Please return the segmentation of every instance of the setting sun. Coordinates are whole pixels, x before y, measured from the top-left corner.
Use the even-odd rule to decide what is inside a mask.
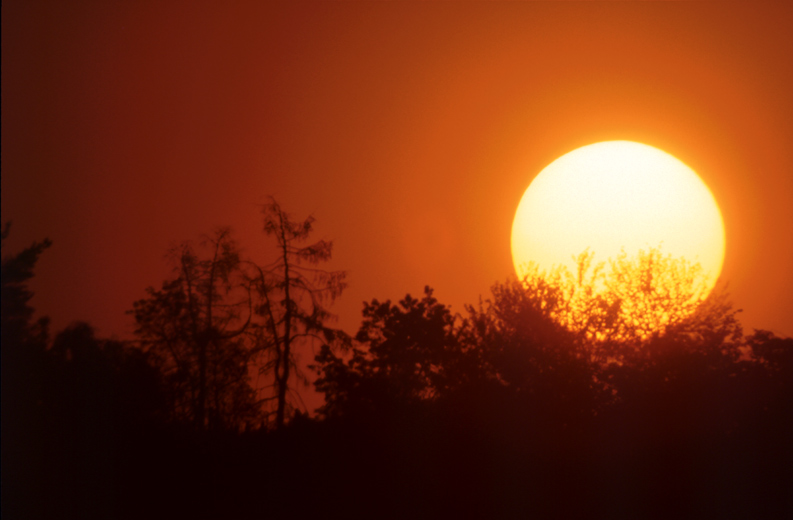
[[[511,241],[513,260],[517,274],[522,278],[530,262],[545,271],[557,266],[575,267],[573,257],[588,249],[596,262],[615,258],[622,251],[631,256],[650,248],[661,248],[665,254],[701,265],[706,276],[708,290],[713,289],[722,267],[725,249],[725,231],[719,207],[709,189],[693,170],[675,157],[652,146],[630,141],[607,141],[581,147],[558,158],[539,173],[523,195],[514,218]]]

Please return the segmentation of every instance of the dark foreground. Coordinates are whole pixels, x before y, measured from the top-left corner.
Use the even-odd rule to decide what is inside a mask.
[[[516,416],[491,404],[474,405],[383,413],[379,418],[317,422],[298,418],[283,432],[214,435],[96,420],[89,424],[54,422],[16,433],[3,428],[3,518],[221,518],[225,519],[341,517],[366,518],[792,518],[793,514],[793,438],[791,424],[758,412],[753,419],[745,409],[735,429],[721,419],[736,419],[730,414],[677,413],[664,416],[624,410],[577,425],[560,425],[550,417]]]

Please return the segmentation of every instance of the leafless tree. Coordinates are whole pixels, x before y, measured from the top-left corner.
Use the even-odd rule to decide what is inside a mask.
[[[255,286],[259,297],[255,312],[263,319],[260,325],[260,339],[267,347],[268,359],[261,369],[266,374],[273,373],[272,398],[275,402],[275,418],[276,428],[282,428],[287,417],[288,397],[290,390],[290,379],[296,378],[307,384],[307,379],[300,370],[295,348],[298,344],[313,339],[324,342],[330,341],[344,334],[325,325],[332,316],[325,306],[336,299],[346,286],[345,279],[346,273],[342,271],[327,271],[314,266],[331,259],[332,241],[320,240],[308,245],[303,245],[312,233],[314,220],[312,216],[300,221],[293,220],[272,198],[262,209],[265,233],[276,240],[278,256],[271,264],[262,267],[256,266]]]

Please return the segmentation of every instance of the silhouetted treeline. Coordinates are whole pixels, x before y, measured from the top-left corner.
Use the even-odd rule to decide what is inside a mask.
[[[762,330],[744,337],[733,311],[717,296],[697,314],[658,335],[613,340],[574,333],[553,321],[548,295],[529,292],[518,281],[494,286],[493,299],[457,318],[427,290],[421,300],[409,297],[396,304],[375,301],[364,306],[364,322],[349,353],[336,354],[327,346],[317,358],[320,375],[316,387],[327,394],[320,415],[353,431],[371,432],[360,441],[379,457],[395,454],[394,460],[386,459],[384,480],[407,500],[407,509],[460,507],[460,514],[511,516],[510,512],[538,513],[540,517],[668,518],[677,517],[783,518],[793,512],[793,342]]]
[[[612,301],[590,314],[600,319],[578,329],[560,325],[558,312],[569,312],[569,301],[551,285],[512,281],[495,285],[490,298],[458,315],[436,299],[428,287],[420,298],[408,296],[396,303],[373,300],[364,305],[362,326],[353,338],[320,326],[299,329],[326,340],[315,360],[316,387],[327,399],[314,418],[298,413],[284,417],[284,424],[261,422],[244,427],[211,428],[212,421],[237,417],[233,403],[255,403],[233,399],[250,384],[245,346],[236,342],[246,320],[246,292],[222,293],[228,306],[203,333],[190,323],[207,325],[208,300],[220,297],[223,284],[207,283],[209,262],[191,250],[176,262],[182,273],[136,307],[157,346],[97,338],[89,324],[76,323],[51,336],[45,320],[33,321],[28,282],[48,240],[2,260],[2,514],[8,518],[304,518],[334,516],[360,518],[789,518],[793,512],[793,340],[762,331],[744,335],[735,313],[718,293],[695,314],[670,322],[659,334],[631,333],[631,322],[615,323]],[[284,316],[250,304],[253,322],[259,318],[281,341],[269,361],[286,361]],[[202,291],[191,305],[186,280]],[[238,266],[228,257],[228,273]],[[268,331],[253,329],[261,340]]]

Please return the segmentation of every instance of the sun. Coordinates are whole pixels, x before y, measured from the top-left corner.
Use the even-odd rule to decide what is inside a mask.
[[[651,248],[660,248],[666,254],[700,264],[707,279],[708,292],[715,286],[723,264],[725,249],[725,232],[720,210],[711,192],[695,171],[673,156],[655,147],[631,141],[605,141],[581,147],[558,158],[539,173],[526,190],[517,209],[513,223],[511,241],[513,260],[517,274],[522,278],[531,262],[541,270],[548,270],[561,265],[573,270],[575,264],[573,257],[587,250],[593,253],[596,262],[615,258],[623,250],[630,256]]]

